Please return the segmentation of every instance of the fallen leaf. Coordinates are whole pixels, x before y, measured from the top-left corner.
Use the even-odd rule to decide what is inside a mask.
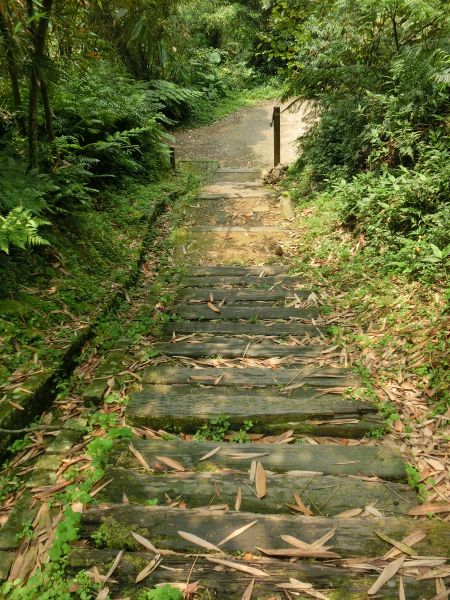
[[[261,499],[265,497],[267,488],[267,478],[266,473],[261,463],[259,462],[257,463],[255,479],[256,493],[258,498]]]
[[[189,532],[177,531],[179,536],[194,544],[209,550],[215,551],[223,554],[223,551],[215,545],[193,534],[187,533]]]
[[[129,447],[129,448],[132,453],[145,470],[151,472],[152,470],[143,456],[130,442]]]
[[[256,577],[268,577],[269,575],[268,573],[262,570],[230,561],[216,558],[209,557],[205,557],[207,561],[217,564],[228,567],[232,569],[246,573],[252,575]]]
[[[267,556],[276,557],[281,557],[292,558],[296,557],[309,558],[340,558],[340,555],[334,552],[329,551],[320,549],[311,548],[305,549],[295,548],[273,549],[267,549],[259,547],[255,548]]]
[[[344,518],[350,518],[358,516],[362,514],[363,510],[359,508],[354,508],[356,509],[351,509],[335,515],[335,517]]]
[[[255,580],[252,580],[244,592],[244,593],[241,600],[251,600],[253,592],[254,584],[255,584]]]
[[[186,470],[184,466],[182,464],[175,460],[169,457],[161,456],[156,456],[156,459],[160,462],[173,469],[177,471],[183,472]]]
[[[216,545],[220,546],[224,545],[227,542],[237,537],[246,531],[258,522],[257,520],[254,521],[236,530],[221,541]]]
[[[221,447],[217,447],[206,454],[199,459],[199,461],[204,461],[212,457],[216,454],[221,450]]]
[[[108,587],[104,587],[98,594],[97,593],[96,600],[104,600],[108,597],[109,593],[109,589]]]
[[[311,546],[313,548],[319,548],[325,544],[328,541],[334,537],[336,531],[335,527],[327,533],[319,539],[312,543]]]
[[[240,485],[238,488],[238,489],[235,502],[235,510],[236,512],[240,511],[241,504],[242,500],[242,490]]]
[[[402,539],[402,543],[406,544],[411,547],[423,540],[426,536],[426,533],[422,530],[418,530]],[[394,547],[385,554],[382,558],[386,560],[397,557],[401,554],[400,550]]]
[[[137,533],[133,532],[131,532],[131,534],[134,538],[137,541],[143,546],[147,549],[156,554],[158,554],[158,550],[157,549],[148,539],[141,535]]]
[[[402,552],[411,556],[417,555],[416,550],[415,550],[409,546],[400,541],[394,540],[396,539],[391,538],[383,533],[375,530],[376,535],[385,541],[397,548]]]
[[[405,560],[405,556],[402,556],[391,563],[387,565],[383,571],[368,591],[368,595],[375,595],[383,586],[386,583],[395,576],[395,575],[402,566]]]
[[[299,511],[308,516],[313,516],[313,512],[308,508],[305,506],[300,497],[297,493],[293,493],[293,495],[297,505]]]
[[[399,600],[406,600],[406,596],[404,586],[403,576],[400,576],[399,587]]]
[[[159,565],[161,561],[161,555],[157,554],[155,557],[145,568],[140,571],[136,577],[135,582],[136,583],[138,583],[143,580],[151,574]]]
[[[250,484],[253,484],[254,480],[255,481],[257,465],[257,461],[255,460],[253,460],[251,464],[249,472],[249,476]]]
[[[121,550],[117,555],[111,567],[107,573],[102,579],[103,579],[103,583],[106,583],[114,572],[121,560],[123,555],[123,550]]]
[[[426,515],[430,513],[441,513],[450,512],[450,503],[426,503],[428,504],[423,504],[415,507],[409,510],[408,514],[412,516],[422,516]]]
[[[216,313],[220,314],[221,312],[220,308],[219,308],[211,302],[208,302],[207,305],[210,310]]]

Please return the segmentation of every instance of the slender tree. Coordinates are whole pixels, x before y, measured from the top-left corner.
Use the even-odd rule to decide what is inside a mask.
[[[38,104],[39,94],[41,93],[43,101],[47,132],[50,141],[54,140],[52,117],[47,86],[43,81],[41,73],[45,59],[45,49],[51,13],[53,6],[53,0],[42,0],[42,10],[39,14],[39,18],[35,13],[33,0],[28,0],[27,4],[28,8],[29,17],[32,21],[32,58],[28,113],[28,149],[29,169],[37,169],[39,165],[38,138]],[[32,20],[37,18],[37,24]]]
[[[15,112],[15,119],[20,132],[24,137],[26,134],[26,127],[21,96],[18,63],[18,50],[11,29],[11,25],[8,13],[7,0],[0,0],[0,34],[3,40],[7,68],[10,79]]]

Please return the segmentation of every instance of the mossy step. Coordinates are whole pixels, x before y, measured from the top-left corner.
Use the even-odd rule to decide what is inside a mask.
[[[209,276],[191,275],[188,274],[181,278],[180,287],[235,287],[237,286],[269,289],[276,286],[277,290],[294,290],[300,287],[303,280],[298,277],[287,277],[283,275],[271,275],[261,276],[244,274],[232,275],[213,275]]]
[[[274,290],[262,289],[254,289],[248,288],[244,289],[208,288],[193,288],[182,288],[177,296],[177,299],[193,303],[205,303],[210,302],[212,297],[214,302],[222,302],[227,306],[243,303],[260,302],[269,305],[282,302],[282,306],[287,302],[293,302],[299,299],[307,299],[312,293],[312,289],[300,289],[293,291],[275,288]]]
[[[290,323],[266,322],[254,323],[250,322],[212,321],[207,322],[193,321],[172,322],[165,326],[164,330],[167,335],[171,336],[179,334],[200,334],[231,335],[278,337],[287,337],[292,336],[296,337],[309,336],[324,336],[326,329],[319,327],[296,322]]]
[[[240,338],[226,337],[217,337],[212,341],[200,340],[196,338],[182,342],[169,342],[157,343],[152,347],[161,354],[169,356],[185,356],[195,358],[220,356],[224,358],[266,358],[291,356],[299,358],[311,359],[318,358],[326,350],[325,346],[277,344],[273,342],[259,342]]]
[[[225,225],[212,225],[192,226],[192,232],[211,232],[217,234],[227,235],[230,233],[243,233],[251,235],[251,234],[268,233],[277,233],[289,231],[290,228],[278,226],[249,226],[229,225],[223,224]]]
[[[229,183],[244,183],[257,182],[262,184],[261,177],[261,170],[255,169],[243,169],[221,168],[213,175],[212,183],[218,184]]]
[[[142,582],[135,584],[136,575],[154,559],[154,554],[140,551],[125,551],[114,573],[114,579],[119,581],[120,592],[114,587],[121,597],[129,597],[135,600],[144,588],[149,589],[159,584],[173,584],[186,581],[199,582],[202,596],[211,600],[241,600],[245,590],[254,579],[252,600],[266,600],[270,597],[276,600],[283,597],[280,589],[276,586],[288,582],[292,578],[312,584],[316,590],[322,590],[330,600],[366,600],[368,590],[378,576],[378,573],[365,574],[349,568],[309,561],[295,562],[253,558],[249,563],[231,556],[230,560],[265,571],[270,577],[256,577],[228,568],[221,568],[200,556],[194,559],[190,556],[165,556],[162,563],[168,569],[158,568]],[[69,555],[67,569],[72,574],[97,567],[101,574],[106,574],[117,555],[117,550],[84,548],[73,550]],[[410,577],[404,577],[404,585],[407,600],[432,597],[436,591],[434,579],[418,581]],[[376,597],[386,600],[399,600],[398,576],[382,587]]]
[[[181,510],[176,508],[156,507],[145,507],[129,504],[118,504],[88,509],[82,513],[80,529],[81,538],[89,541],[99,538],[98,529],[102,528],[108,545],[118,550],[137,548],[130,531],[141,532],[158,548],[180,552],[199,552],[199,546],[178,535],[178,531],[188,532],[215,544],[238,529],[254,521],[256,524],[222,546],[225,552],[248,552],[259,554],[258,548],[280,549],[287,547],[281,536],[290,535],[310,544],[321,538],[332,530],[336,531],[329,545],[342,557],[378,557],[393,547],[380,538],[377,532],[399,540],[419,529],[413,518],[391,517],[368,519],[364,518],[316,517],[237,512],[219,512],[202,509]],[[425,538],[414,547],[418,555],[450,557],[450,524],[440,521],[422,521],[420,527],[426,534]]]
[[[173,313],[182,318],[188,320],[198,320],[202,321],[221,320],[281,320],[287,321],[298,320],[309,320],[318,316],[320,312],[316,307],[302,308],[271,307],[254,305],[248,306],[225,306],[217,307],[214,311],[209,306],[185,304],[177,304],[172,309]]]
[[[293,473],[268,475],[267,494],[262,500],[258,499],[250,488],[241,483],[241,479],[248,482],[247,474],[220,472],[175,473],[153,476],[122,468],[110,467],[104,476],[111,482],[98,497],[98,501],[106,503],[121,503],[125,492],[130,503],[143,505],[147,505],[149,499],[156,499],[159,505],[166,505],[167,497],[185,502],[188,508],[204,508],[227,505],[230,510],[234,510],[237,492],[241,489],[242,499],[240,510],[247,512],[281,514],[295,514],[290,506],[295,505],[294,494],[298,494],[314,515],[330,517],[350,509],[360,508],[364,510],[366,506],[375,506],[384,516],[405,515],[418,501],[417,496],[408,485],[375,481],[364,481],[349,477],[300,475]]]
[[[244,266],[238,265],[213,265],[189,266],[189,274],[194,276],[231,276],[235,275],[242,276],[250,275],[257,276],[269,276],[280,275],[288,273],[290,269],[290,267],[286,265],[281,265],[265,264],[263,265]]]
[[[187,470],[192,471],[229,469],[247,471],[255,457],[259,459],[266,470],[276,473],[284,473],[292,471],[303,471],[328,475],[345,475],[375,477],[389,481],[405,482],[407,478],[405,465],[398,449],[381,446],[355,446],[298,444],[294,445],[280,444],[252,443],[252,445],[222,442],[184,441],[176,438],[171,440],[133,440],[133,445],[144,457],[152,469],[158,461],[156,456],[167,456],[180,462]],[[114,457],[111,463],[127,468],[136,468],[140,466],[126,444],[118,444],[114,450]],[[211,458],[204,461],[199,460],[217,447],[221,449]]]
[[[321,367],[311,364],[297,368],[284,368],[274,369],[253,367],[249,368],[203,368],[195,369],[168,363],[161,366],[146,368],[143,373],[142,382],[147,383],[168,385],[177,384],[212,385],[217,387],[228,386],[241,386],[258,387],[275,386],[288,389],[294,386],[313,386],[318,388],[351,387],[358,386],[359,380],[350,369],[329,366]]]
[[[181,430],[185,433],[194,433],[209,421],[222,415],[226,415],[233,429],[239,430],[247,420],[252,420],[252,433],[278,434],[291,429],[296,433],[309,433],[314,435],[361,438],[373,428],[383,428],[383,421],[374,405],[358,400],[348,400],[337,395],[327,395],[316,398],[317,394],[315,390],[301,390],[302,395],[290,396],[278,394],[271,388],[264,388],[265,394],[243,394],[232,389],[215,387],[197,388],[182,386],[149,386],[140,392],[131,394],[127,410],[127,417],[132,424],[171,431]]]

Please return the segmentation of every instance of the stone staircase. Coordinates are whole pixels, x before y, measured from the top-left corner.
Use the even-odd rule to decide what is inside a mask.
[[[263,186],[256,170],[221,169],[199,195],[192,209],[193,220],[183,261],[188,260],[172,312],[178,317],[166,327],[165,336],[154,347],[165,360],[142,371],[141,391],[132,394],[127,409],[127,421],[138,428],[162,429],[182,434],[169,439],[134,439],[131,444],[117,443],[107,474],[108,485],[99,496],[100,504],[82,514],[82,546],[71,552],[70,569],[98,567],[103,573],[119,552],[124,551],[109,586],[117,597],[136,597],[138,590],[164,583],[178,583],[195,598],[209,599],[364,598],[382,570],[401,555],[407,557],[401,566],[406,598],[432,598],[435,582],[420,579],[420,556],[448,556],[450,547],[447,525],[433,520],[417,522],[406,514],[419,501],[409,485],[399,449],[363,438],[383,421],[375,406],[347,393],[361,384],[353,371],[339,364],[340,351],[331,347],[318,295],[290,271],[274,250],[289,236],[292,225],[274,191]],[[228,437],[222,441],[194,441],[190,435],[212,420],[229,422]],[[399,598],[399,574],[369,597]],[[391,543],[405,538],[415,549],[405,554]],[[136,584],[136,575],[148,566],[149,574]],[[235,443],[236,435],[249,443]]]

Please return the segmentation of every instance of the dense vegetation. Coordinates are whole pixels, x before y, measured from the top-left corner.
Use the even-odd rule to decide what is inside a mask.
[[[0,364],[0,390],[11,376],[37,371],[49,360],[58,358],[74,330],[82,328],[128,278],[138,259],[141,238],[145,235],[145,217],[160,194],[180,190],[186,183],[168,173],[168,148],[173,127],[209,122],[249,97],[248,90],[263,89],[261,73],[253,59],[260,24],[266,14],[258,10],[259,2],[222,2],[206,0],[153,0],[86,2],[75,0],[0,0],[0,326],[2,347]]]
[[[450,253],[449,88],[450,81],[449,24],[448,4],[441,0],[336,0],[322,4],[300,0],[292,1],[276,0],[268,28],[263,37],[263,49],[270,62],[276,66],[286,82],[286,96],[301,96],[315,99],[320,120],[301,143],[302,154],[297,167],[297,195],[302,197],[318,190],[340,200],[341,219],[360,239],[381,267],[429,280],[442,279],[448,272]]]

